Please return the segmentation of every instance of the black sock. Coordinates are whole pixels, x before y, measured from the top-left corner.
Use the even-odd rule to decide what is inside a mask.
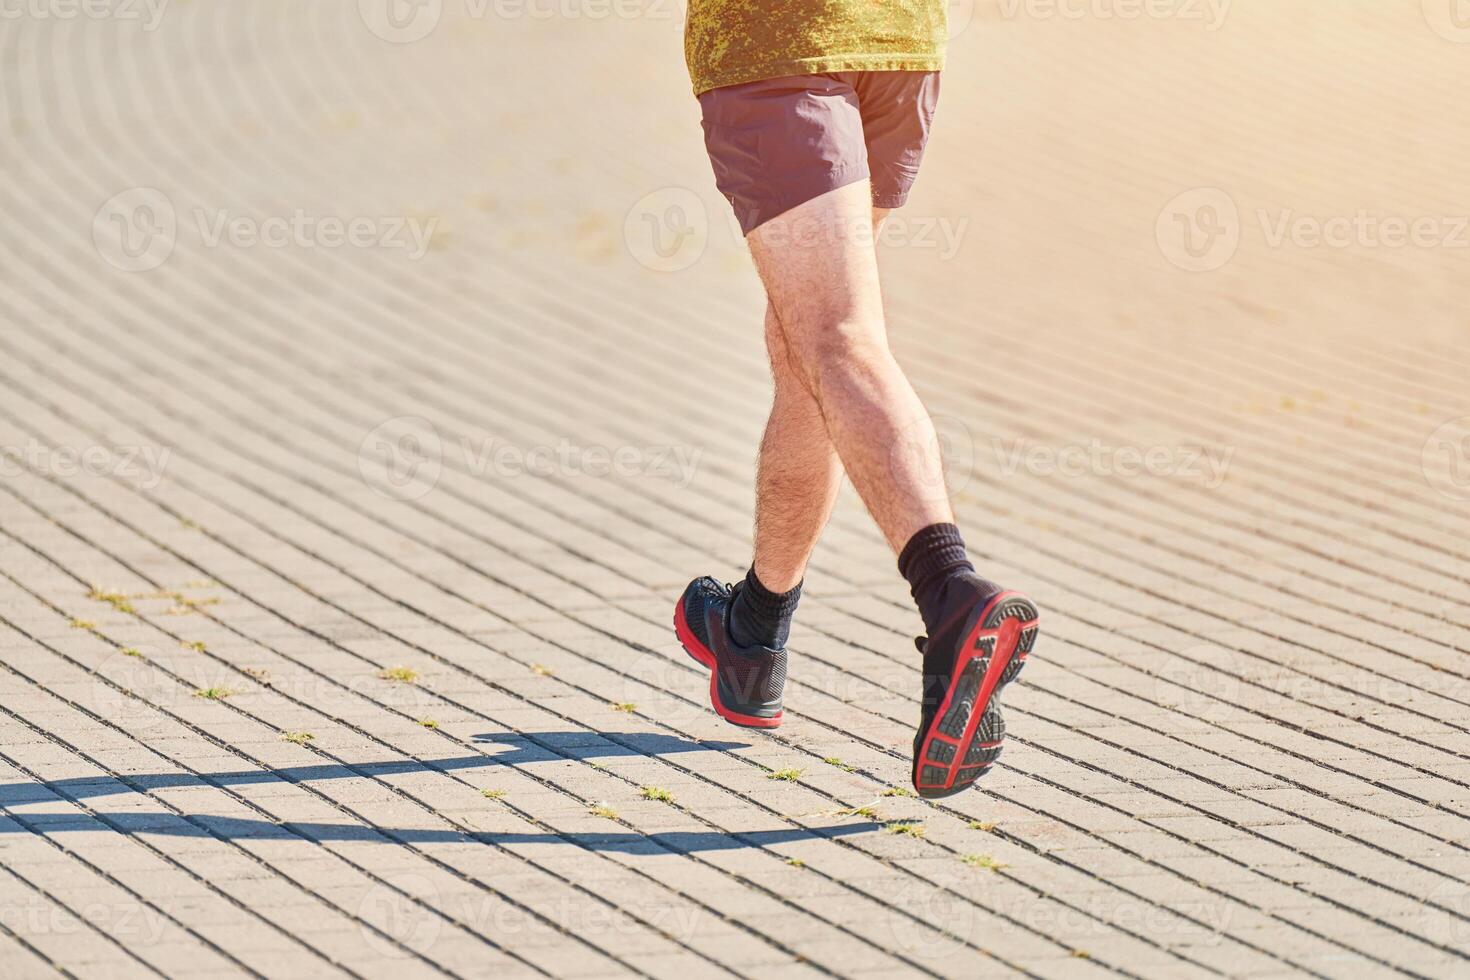
[[[964,542],[955,524],[935,524],[919,530],[904,547],[898,561],[899,569],[908,582],[926,628],[932,638],[943,624],[947,606],[951,604],[951,586],[962,582],[966,587],[961,590],[966,595],[953,597],[973,604],[976,592],[995,591],[996,587],[980,578],[967,557]]]
[[[792,619],[800,597],[801,583],[788,592],[779,594],[772,592],[761,583],[752,566],[738,590],[731,609],[730,620],[731,638],[741,647],[762,646],[777,649],[784,648],[788,638]]]

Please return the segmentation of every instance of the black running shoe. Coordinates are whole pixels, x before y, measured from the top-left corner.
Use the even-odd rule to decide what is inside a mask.
[[[916,641],[924,660],[924,693],[921,723],[914,741],[913,785],[923,798],[947,797],[963,790],[986,773],[1000,755],[1005,732],[999,701],[1001,690],[1019,674],[1036,640],[1038,613],[1031,601],[1017,592],[978,593],[968,608],[962,606],[929,638]]]
[[[674,620],[677,636],[690,656],[710,671],[710,700],[717,713],[731,723],[742,727],[775,728],[782,722],[782,696],[786,673],[787,656],[784,649],[738,646],[729,635],[728,622],[732,602],[739,585],[733,588],[706,576],[692,581],[677,604]]]

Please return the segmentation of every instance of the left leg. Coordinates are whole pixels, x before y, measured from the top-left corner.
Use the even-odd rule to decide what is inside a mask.
[[[810,556],[831,514],[842,479],[841,467],[817,404],[795,370],[774,308],[768,306],[764,328],[774,384],[773,404],[762,441],[758,463],[753,568],[760,583],[774,593],[787,593],[802,582]]]

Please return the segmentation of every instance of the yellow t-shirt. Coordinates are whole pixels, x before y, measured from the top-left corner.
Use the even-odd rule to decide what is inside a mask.
[[[942,71],[947,37],[947,6],[945,0],[689,0],[685,40],[686,58],[696,95],[715,88],[775,77],[846,71]]]

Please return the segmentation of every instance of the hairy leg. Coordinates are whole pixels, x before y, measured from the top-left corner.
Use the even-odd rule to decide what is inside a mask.
[[[766,308],[765,334],[774,383],[774,400],[760,449],[757,480],[754,569],[761,583],[774,592],[787,592],[801,582],[814,547],[831,514],[840,485],[842,468],[827,434],[826,425],[816,403],[795,370],[773,307]]]
[[[954,521],[944,482],[938,441],[930,417],[889,350],[879,280],[869,182],[863,180],[826,194],[756,228],[747,240],[771,302],[791,373],[817,408],[845,471],[896,554],[920,528]]]
[[[754,568],[760,581],[775,592],[786,592],[800,583],[820,535],[831,516],[842,478],[841,463],[827,433],[827,427],[817,403],[795,369],[773,307],[767,305],[764,332],[776,392],[761,445],[757,481]],[[890,209],[873,208],[872,221],[875,232],[880,229]]]

